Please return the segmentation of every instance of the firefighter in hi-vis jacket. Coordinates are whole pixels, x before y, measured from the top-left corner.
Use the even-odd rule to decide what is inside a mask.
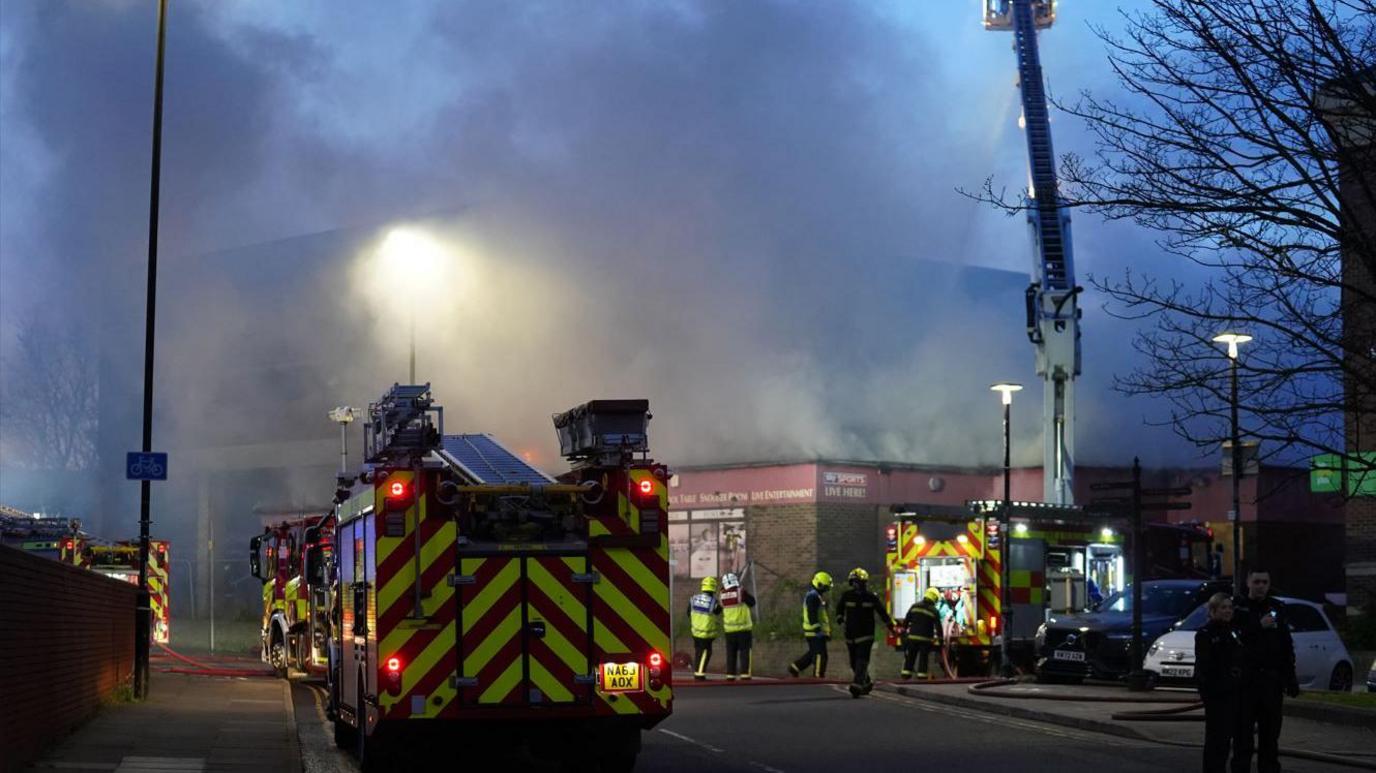
[[[756,601],[752,594],[742,588],[738,576],[732,572],[723,575],[719,601],[726,648],[726,680],[734,680],[738,677],[744,680],[752,679],[752,660],[753,622],[751,608],[755,606]]]
[[[939,645],[941,640],[940,616],[936,606],[941,594],[935,587],[929,587],[925,593],[923,599],[911,605],[905,617],[904,656],[904,666],[900,673],[901,677],[906,680],[913,676],[914,660],[917,666],[916,676],[924,679],[929,677],[928,664],[929,657],[934,647]]]
[[[809,649],[797,660],[790,664],[788,669],[791,676],[799,676],[806,670],[811,670],[814,677],[821,678],[825,676],[827,660],[827,643],[831,635],[831,626],[825,597],[832,585],[832,578],[827,572],[819,571],[813,576],[810,588],[804,599],[802,614],[803,633]]]
[[[702,580],[700,593],[694,595],[690,598],[689,607],[691,633],[694,643],[694,680],[706,680],[705,670],[711,656],[712,642],[722,633],[722,607],[716,596],[718,585],[716,578],[709,576]]]

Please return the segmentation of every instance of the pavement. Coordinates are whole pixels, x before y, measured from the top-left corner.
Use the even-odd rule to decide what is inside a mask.
[[[302,769],[290,689],[286,681],[259,677],[211,676],[156,671],[150,675],[149,694],[146,701],[107,705],[97,716],[57,744],[27,770],[43,773],[82,771],[128,773],[176,773],[196,771],[216,772],[299,773]]]
[[[1191,690],[1156,690],[1146,693],[1132,693],[1119,686],[1072,686],[1040,685],[1030,682],[980,689],[964,684],[926,684],[916,683],[881,683],[879,690],[947,706],[973,710],[1183,748],[1200,748],[1203,740],[1203,711],[1198,708],[1185,710],[1197,703]],[[1376,770],[1376,722],[1352,723],[1345,712],[1336,723],[1287,714],[1282,723],[1281,745],[1284,757],[1341,763],[1347,767]]]

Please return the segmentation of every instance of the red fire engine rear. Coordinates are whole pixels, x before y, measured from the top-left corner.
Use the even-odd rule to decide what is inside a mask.
[[[670,714],[669,625],[666,468],[647,458],[648,403],[643,400],[597,400],[555,417],[563,453],[575,466],[557,480],[530,466],[487,435],[443,435],[440,409],[432,404],[428,386],[397,386],[370,408],[365,433],[365,488],[339,508],[337,536],[337,593],[341,606],[337,663],[332,672],[337,742],[355,745],[365,768],[412,746],[405,741],[425,730],[466,737],[476,752],[527,746],[534,754],[599,762],[604,770],[632,769],[642,732]]]

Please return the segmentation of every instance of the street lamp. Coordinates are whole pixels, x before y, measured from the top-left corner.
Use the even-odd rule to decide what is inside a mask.
[[[1227,344],[1227,355],[1230,361],[1231,386],[1230,391],[1232,490],[1233,528],[1233,582],[1235,594],[1241,596],[1243,592],[1240,553],[1242,539],[1240,501],[1240,479],[1244,471],[1241,450],[1239,421],[1238,370],[1239,346],[1252,340],[1251,335],[1235,332],[1223,332],[1213,338],[1213,342]]]
[[[1000,605],[1003,618],[1001,634],[1001,674],[1006,677],[1013,676],[1013,668],[1009,657],[1008,644],[1011,633],[1012,612],[1009,589],[1009,565],[1011,558],[1011,500],[1010,483],[1011,439],[1010,418],[1013,393],[1023,389],[1021,384],[1001,382],[993,385],[989,389],[1000,393],[1003,410],[1003,442],[1004,446],[1003,469],[1003,499],[1001,531],[1003,548],[1000,552],[1001,580]]]
[[[148,246],[145,341],[142,418],[142,453],[151,453],[152,435],[153,386],[160,187],[165,39],[167,0],[160,0],[158,5],[150,183],[149,239]],[[140,483],[139,575],[135,633],[133,687],[135,698],[146,698],[148,689],[151,624],[151,606],[147,586],[150,537],[151,484],[145,477]]]
[[[434,281],[443,261],[443,249],[433,237],[417,229],[406,227],[397,227],[388,232],[381,245],[380,252],[388,270],[396,274],[409,276],[416,281],[406,284],[411,287]],[[409,356],[409,384],[416,384],[415,363],[416,357],[415,334],[416,320],[415,303],[408,304],[410,349]]]
[[[348,406],[339,406],[329,411],[328,415],[331,421],[339,424],[341,432],[341,455],[339,476],[341,483],[348,476],[347,455],[347,427],[355,419],[353,409]]]

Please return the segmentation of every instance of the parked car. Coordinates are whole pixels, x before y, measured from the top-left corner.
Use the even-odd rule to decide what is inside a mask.
[[[1352,659],[1320,605],[1300,599],[1278,597],[1286,606],[1295,647],[1297,676],[1302,689],[1348,691],[1352,690],[1354,671]],[[1156,640],[1148,650],[1143,669],[1154,674],[1164,683],[1194,684],[1194,633],[1208,621],[1207,608],[1200,607]]]
[[[1374,659],[1368,674],[1366,683],[1368,692],[1376,692],[1376,659]]]
[[[1132,634],[1132,587],[1128,587],[1106,598],[1089,613],[1051,616],[1038,630],[1034,639],[1035,665],[1038,678],[1044,681],[1078,681],[1088,677],[1114,679],[1125,676],[1130,669],[1130,646]],[[1153,580],[1142,583],[1142,622],[1144,647],[1200,606],[1214,593],[1229,590],[1228,581],[1184,580]]]

